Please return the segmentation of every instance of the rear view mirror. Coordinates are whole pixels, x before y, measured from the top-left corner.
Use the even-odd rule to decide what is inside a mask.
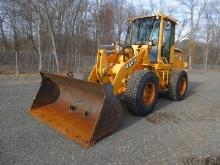
[[[148,44],[148,45],[152,46],[156,46],[157,45],[157,41],[154,39],[153,39],[149,41]]]
[[[168,20],[165,24],[165,28],[166,30],[170,30],[171,28],[171,22],[169,21]]]

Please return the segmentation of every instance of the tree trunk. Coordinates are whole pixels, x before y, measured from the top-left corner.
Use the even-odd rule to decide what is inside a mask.
[[[206,40],[206,44],[205,59],[205,71],[207,68],[208,59],[209,49],[210,35],[210,31],[209,20],[209,16],[207,13],[207,31]]]
[[[12,26],[13,33],[14,37],[14,49],[16,58],[15,65],[16,69],[16,73],[17,77],[19,75],[18,64],[19,50],[19,45],[17,32],[17,28],[16,23],[17,25],[16,21],[16,17],[15,8],[13,11]]]
[[[6,52],[8,49],[8,45],[4,31],[3,26],[3,18],[0,17],[0,28],[2,36],[3,41],[5,48]]]
[[[193,53],[194,49],[193,51],[194,37],[194,11],[193,10],[195,9],[191,9],[190,16],[191,27],[190,31],[189,44],[189,69],[192,69],[192,57]]]
[[[41,19],[39,15],[38,27],[37,28],[38,43],[38,47],[39,61],[39,71],[43,70],[42,69],[42,60],[41,45],[41,35],[40,37],[41,28],[40,30],[41,24]]]
[[[59,63],[57,52],[56,44],[55,40],[55,36],[54,31],[52,26],[51,17],[50,19],[47,3],[47,1],[45,0],[45,1],[44,5],[45,3],[46,17],[49,29],[49,32],[51,37],[52,45],[52,50],[53,48],[52,52],[54,56],[56,65],[57,73],[58,73],[60,72]]]

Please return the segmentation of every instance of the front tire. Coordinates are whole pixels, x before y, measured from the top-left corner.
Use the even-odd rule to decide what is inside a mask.
[[[151,71],[147,70],[143,70],[135,73],[131,75],[131,76],[128,80],[126,86],[126,91],[125,96],[128,109],[130,111],[136,115],[143,116],[144,116],[150,113],[153,109],[155,105],[157,99],[158,91],[158,79],[155,73]]]

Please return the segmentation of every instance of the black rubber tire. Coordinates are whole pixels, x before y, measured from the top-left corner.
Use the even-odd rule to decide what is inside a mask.
[[[182,70],[180,71],[175,71],[171,72],[169,80],[169,89],[168,94],[171,100],[178,101],[179,101],[185,98],[186,92],[187,92],[188,82],[188,76],[186,71]],[[180,83],[183,77],[184,78],[186,79],[186,87],[185,91],[183,95],[180,95]]]
[[[91,67],[89,68],[83,73],[82,80],[88,80],[88,79],[93,68],[94,67]]]
[[[141,116],[145,116],[150,113],[153,109],[155,105],[157,99],[158,91],[158,79],[155,73],[151,71],[147,70],[143,70],[141,71],[135,72],[135,73],[131,75],[126,84],[126,88],[125,97],[128,110],[135,114],[136,115]],[[155,86],[155,96],[151,104],[149,105],[144,104],[143,95],[144,90],[145,86],[148,82],[152,82]]]

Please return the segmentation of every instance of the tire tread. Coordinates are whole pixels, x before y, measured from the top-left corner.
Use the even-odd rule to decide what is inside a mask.
[[[128,110],[137,115],[143,115],[143,113],[138,110],[138,107],[136,99],[138,94],[137,92],[141,81],[144,76],[144,75],[148,74],[152,74],[152,71],[148,70],[144,70],[136,72],[130,76],[127,82],[126,87],[126,91],[125,96],[128,109]]]
[[[169,93],[168,91],[169,98],[175,101],[178,101],[182,99],[182,97],[181,99],[178,95],[179,91],[178,92],[179,88],[178,87],[179,83],[178,85],[178,80],[182,73],[186,71],[180,70],[179,71],[175,71],[171,72],[170,76],[169,77]],[[184,73],[184,74],[188,75],[185,73]],[[187,80],[188,82],[188,77]]]

